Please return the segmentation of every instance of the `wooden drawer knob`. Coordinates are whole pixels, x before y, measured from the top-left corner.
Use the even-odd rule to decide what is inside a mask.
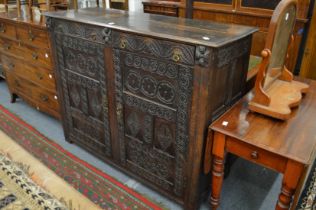
[[[11,49],[11,45],[10,44],[6,44],[5,43],[4,48],[7,50]]]
[[[43,75],[39,73],[37,73],[37,76],[39,80],[42,80],[43,79]]]
[[[251,154],[251,158],[254,159],[258,159],[259,155],[257,151],[253,151]]]
[[[48,96],[44,95],[40,96],[40,97],[43,102],[47,102],[48,100]]]
[[[31,30],[28,31],[29,40],[32,41],[35,39],[35,35],[33,34]]]
[[[1,33],[5,33],[6,29],[5,31],[5,26],[2,22],[0,25],[0,31]]]
[[[13,63],[11,63],[8,65],[9,69],[9,70],[13,70],[15,66]]]
[[[38,54],[36,53],[32,53],[32,58],[33,60],[37,60],[38,58]]]

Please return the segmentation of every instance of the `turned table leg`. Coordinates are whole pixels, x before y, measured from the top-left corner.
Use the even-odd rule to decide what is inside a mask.
[[[212,187],[211,194],[209,198],[209,204],[213,210],[216,210],[219,205],[220,195],[223,181],[224,177],[224,171],[225,143],[225,135],[215,132],[214,134],[212,154],[213,154],[213,158],[212,177]]]
[[[289,209],[292,201],[292,198],[295,192],[297,187],[304,168],[304,165],[294,161],[288,160],[288,161],[285,172],[283,178],[281,190],[276,206],[275,210],[285,210]]]

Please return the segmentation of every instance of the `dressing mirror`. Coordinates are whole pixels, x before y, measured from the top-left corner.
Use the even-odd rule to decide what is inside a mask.
[[[254,96],[252,100],[249,104],[249,110],[280,119],[285,120],[289,118],[291,113],[291,108],[299,105],[303,93],[307,92],[308,88],[308,85],[293,80],[293,75],[286,67],[285,62],[286,64],[287,55],[293,41],[293,37],[292,35],[296,18],[297,0],[282,0],[276,8],[272,16],[266,41],[265,48],[262,52],[262,61],[259,68],[254,91]]]

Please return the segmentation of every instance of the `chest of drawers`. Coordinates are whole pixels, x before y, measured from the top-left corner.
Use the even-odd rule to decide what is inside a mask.
[[[48,35],[45,24],[35,20],[31,21],[27,19],[20,18],[18,19],[15,11],[7,13],[0,13],[0,58],[6,79],[12,99],[10,101],[15,102],[17,95],[32,106],[39,110],[47,113],[57,118],[60,118],[58,100],[55,82],[55,76],[52,65],[50,44],[49,43]]]
[[[220,115],[242,96],[246,79],[252,33],[254,28],[209,23],[152,15],[136,15],[118,11],[91,8],[77,11],[57,12],[46,13],[54,54],[58,91],[61,103],[62,118],[66,139],[79,145],[105,161],[111,164],[172,199],[184,205],[186,209],[195,209],[202,190],[209,185],[204,184],[200,166],[204,147],[204,139],[208,124]]]

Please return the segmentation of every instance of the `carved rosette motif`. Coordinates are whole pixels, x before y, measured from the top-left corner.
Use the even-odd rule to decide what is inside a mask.
[[[102,46],[98,47],[86,41],[78,41],[78,38],[66,36],[60,33],[60,32],[64,32],[65,28],[71,25],[71,27],[67,29],[69,33],[74,30],[80,34],[82,34],[84,25],[80,24],[73,24],[59,22],[59,32],[55,33],[53,34],[55,39],[57,62],[57,69],[59,72],[63,94],[65,113],[65,120],[67,128],[71,131],[74,127],[71,113],[71,105],[69,100],[72,93],[69,92],[68,88],[69,84],[75,84],[80,87],[81,87],[80,92],[76,97],[80,97],[81,107],[81,111],[87,115],[89,114],[88,102],[90,104],[95,115],[98,115],[102,110],[107,111],[107,107],[102,109],[101,106],[109,106],[101,102],[108,100],[93,99],[89,102],[88,101],[87,89],[95,90],[99,90],[101,85],[101,94],[103,98],[107,97],[106,82],[105,74],[102,70],[104,65],[104,55]],[[91,72],[96,71],[98,74],[98,81],[81,76],[70,72],[66,70],[65,57],[65,52],[68,49],[76,50],[81,55],[85,53],[88,55],[93,54],[99,55],[94,59],[86,55],[85,58],[89,57],[86,63],[79,63],[80,57],[74,57],[74,61],[78,59],[78,63],[70,65],[78,65],[82,68],[86,68],[86,71]],[[108,116],[106,111],[103,115],[104,139],[105,153],[109,156],[111,155],[111,146]],[[76,135],[82,135],[77,132],[71,132],[70,137],[77,139],[81,139],[84,138]],[[90,121],[94,121],[93,117],[89,117]],[[91,133],[90,136],[95,136],[96,134]],[[57,30],[57,26],[55,26],[55,30]],[[64,30],[60,30],[61,27]]]
[[[130,91],[137,94],[137,93],[141,93],[145,96],[149,98],[156,98],[161,102],[162,102],[166,104],[173,104],[175,100],[176,96],[176,88],[169,82],[164,80],[158,81],[153,77],[149,75],[147,75],[141,76],[140,73],[136,72],[137,71],[130,70],[127,74],[127,78],[125,83],[125,87]]]

